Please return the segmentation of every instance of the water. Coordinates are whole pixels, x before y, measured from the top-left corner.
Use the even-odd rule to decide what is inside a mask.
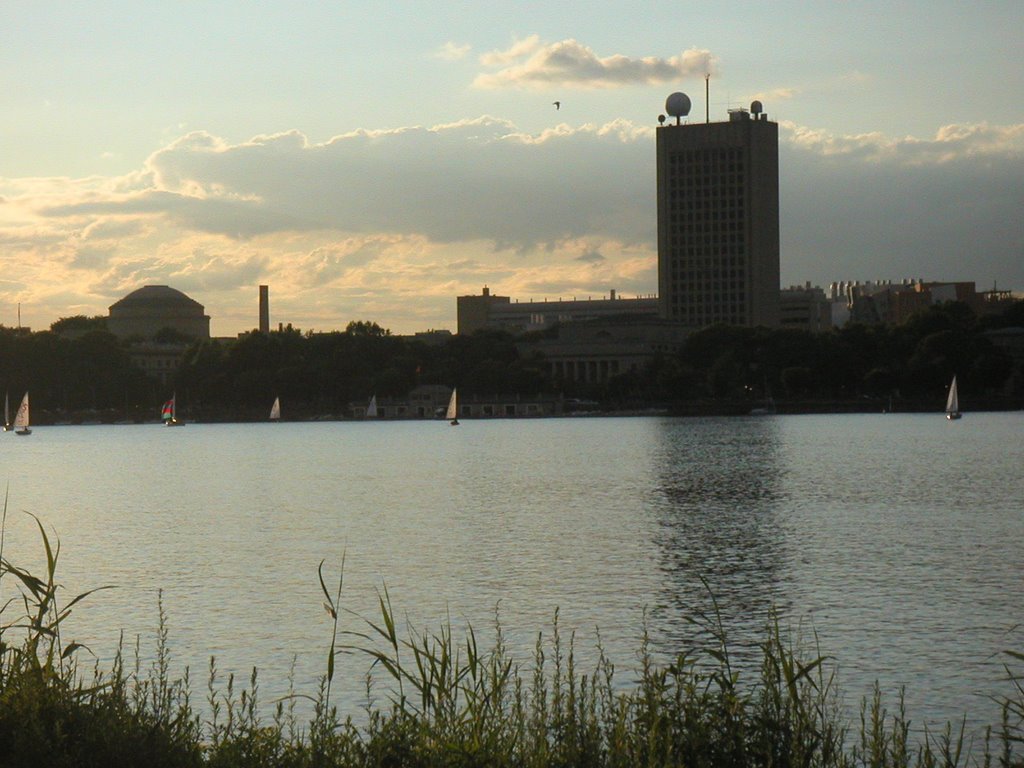
[[[847,703],[854,709],[877,679],[891,701],[903,684],[915,726],[968,716],[972,731],[999,718],[990,696],[1008,694],[1002,650],[1024,650],[1021,544],[1024,539],[1024,414],[971,414],[951,425],[939,415],[849,415],[708,419],[639,418],[468,421],[455,430],[443,422],[263,424],[234,425],[40,427],[29,437],[0,437],[0,468],[10,487],[5,558],[41,571],[43,556],[32,512],[62,540],[59,574],[69,596],[97,586],[118,585],[91,597],[73,614],[64,637],[87,642],[102,662],[110,662],[121,634],[151,655],[158,623],[158,590],[168,617],[173,670],[189,667],[200,699],[211,654],[221,670],[246,678],[258,666],[264,701],[286,693],[291,668],[299,691],[312,694],[325,668],[331,629],[316,574],[322,560],[327,584],[334,585],[345,557],[344,607],[374,618],[378,595],[385,587],[398,614],[419,630],[435,630],[449,616],[458,629],[468,623],[489,639],[496,611],[513,654],[528,667],[538,631],[549,635],[556,608],[563,633],[573,632],[583,662],[595,658],[595,628],[626,684],[633,676],[646,613],[654,650],[663,660],[703,639],[687,618],[717,609],[740,664],[750,660],[772,607],[795,633],[814,637],[834,660]],[[366,658],[341,658],[335,690],[349,708],[362,703]],[[345,614],[342,629],[365,629],[358,619]],[[13,582],[4,580],[2,599],[13,593]]]

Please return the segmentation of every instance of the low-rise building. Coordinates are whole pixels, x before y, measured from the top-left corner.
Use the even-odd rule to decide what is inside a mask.
[[[827,298],[831,305],[833,326],[841,326],[848,322],[871,324],[901,324],[917,313],[933,305],[954,301],[964,303],[978,315],[1002,312],[1012,301],[1012,292],[1006,291],[977,292],[975,283],[971,281],[942,282],[906,279],[900,282],[886,281],[852,281],[834,282],[830,286]]]
[[[504,330],[516,335],[532,331],[546,330],[556,325],[610,318],[622,315],[658,317],[658,301],[656,297],[622,298],[613,289],[607,297],[564,300],[513,302],[509,297],[492,295],[485,286],[482,295],[457,296],[458,334],[465,335],[483,329],[493,329]]]
[[[817,333],[833,328],[831,304],[822,288],[813,286],[809,282],[802,286],[792,286],[780,291],[780,327],[785,328],[795,328]]]
[[[548,372],[555,381],[602,383],[615,376],[639,369],[659,354],[674,354],[678,351],[688,332],[683,326],[672,322],[641,315],[573,323],[559,326],[557,337],[520,343],[521,352],[536,351],[541,353],[548,367]]]

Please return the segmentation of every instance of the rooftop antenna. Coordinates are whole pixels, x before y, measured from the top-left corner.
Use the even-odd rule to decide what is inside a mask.
[[[706,124],[710,122],[709,113],[709,87],[710,73],[708,70],[705,74],[705,89],[706,111]]]
[[[710,61],[709,56],[706,52],[705,57],[705,93],[706,115],[706,124],[710,123],[710,109],[709,86],[710,74],[711,76],[710,67]]]

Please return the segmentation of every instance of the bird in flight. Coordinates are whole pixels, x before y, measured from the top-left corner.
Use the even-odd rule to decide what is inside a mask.
[[[559,110],[560,108],[560,101],[555,101],[554,100],[553,105],[556,106],[556,110]]]

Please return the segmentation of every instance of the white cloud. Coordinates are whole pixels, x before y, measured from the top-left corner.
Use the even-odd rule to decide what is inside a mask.
[[[790,100],[795,98],[801,93],[799,89],[791,87],[780,87],[778,88],[759,92],[754,94],[753,98],[763,102],[773,104],[777,102]]]
[[[506,51],[492,52],[481,57],[481,64],[498,71],[479,74],[474,81],[474,86],[484,89],[515,88],[529,88],[536,89],[558,87],[607,88],[630,85],[663,83],[698,74],[702,76],[715,62],[709,50],[691,49],[671,58],[646,57],[635,58],[619,54],[600,57],[590,48],[573,39],[542,45],[537,35],[516,43]]]
[[[244,239],[276,232],[330,230],[367,233],[385,232],[421,235],[437,242],[489,240],[521,249],[587,233],[626,240],[651,239],[653,228],[650,194],[636,168],[651,164],[651,130],[620,121],[603,126],[561,126],[538,135],[522,134],[507,122],[487,117],[430,128],[415,127],[343,135],[322,144],[311,144],[298,132],[259,137],[233,146],[212,135],[191,133],[152,155],[127,194],[93,190],[75,203],[59,197],[55,202],[37,201],[37,211],[51,218],[146,215],[163,217],[182,228]]]
[[[458,44],[449,40],[433,52],[433,57],[445,61],[456,61],[464,59],[468,55],[472,47],[468,44]]]
[[[532,35],[524,39],[515,41],[508,49],[501,51],[492,51],[480,56],[480,64],[491,68],[507,66],[520,59],[528,57],[541,47],[541,42],[538,35]]]
[[[613,287],[622,295],[650,295],[657,289],[654,129],[620,120],[601,125],[560,125],[539,133],[526,133],[507,121],[488,116],[440,125],[357,131],[316,144],[295,130],[234,143],[209,133],[189,132],[152,154],[143,167],[123,177],[0,179],[0,272],[10,282],[0,285],[0,322],[11,324],[3,309],[23,302],[27,323],[41,328],[70,312],[100,313],[130,290],[151,282],[175,285],[206,305],[216,333],[233,333],[255,325],[255,285],[271,284],[275,319],[321,330],[342,327],[351,319],[371,319],[400,332],[454,325],[454,297],[490,286],[494,292],[525,299],[604,295]],[[927,138],[832,134],[785,122],[780,128],[783,282],[912,277],[975,280],[1024,290],[1024,189],[1024,125],[949,125]]]
[[[872,163],[890,162],[902,165],[928,165],[981,157],[1004,157],[1019,158],[1024,156],[1024,124],[1005,126],[991,126],[985,123],[966,125],[949,125],[940,127],[932,139],[921,139],[913,137],[892,138],[876,132],[855,135],[841,136],[784,122],[781,126],[789,132],[795,145],[825,157],[838,156],[853,156]]]

